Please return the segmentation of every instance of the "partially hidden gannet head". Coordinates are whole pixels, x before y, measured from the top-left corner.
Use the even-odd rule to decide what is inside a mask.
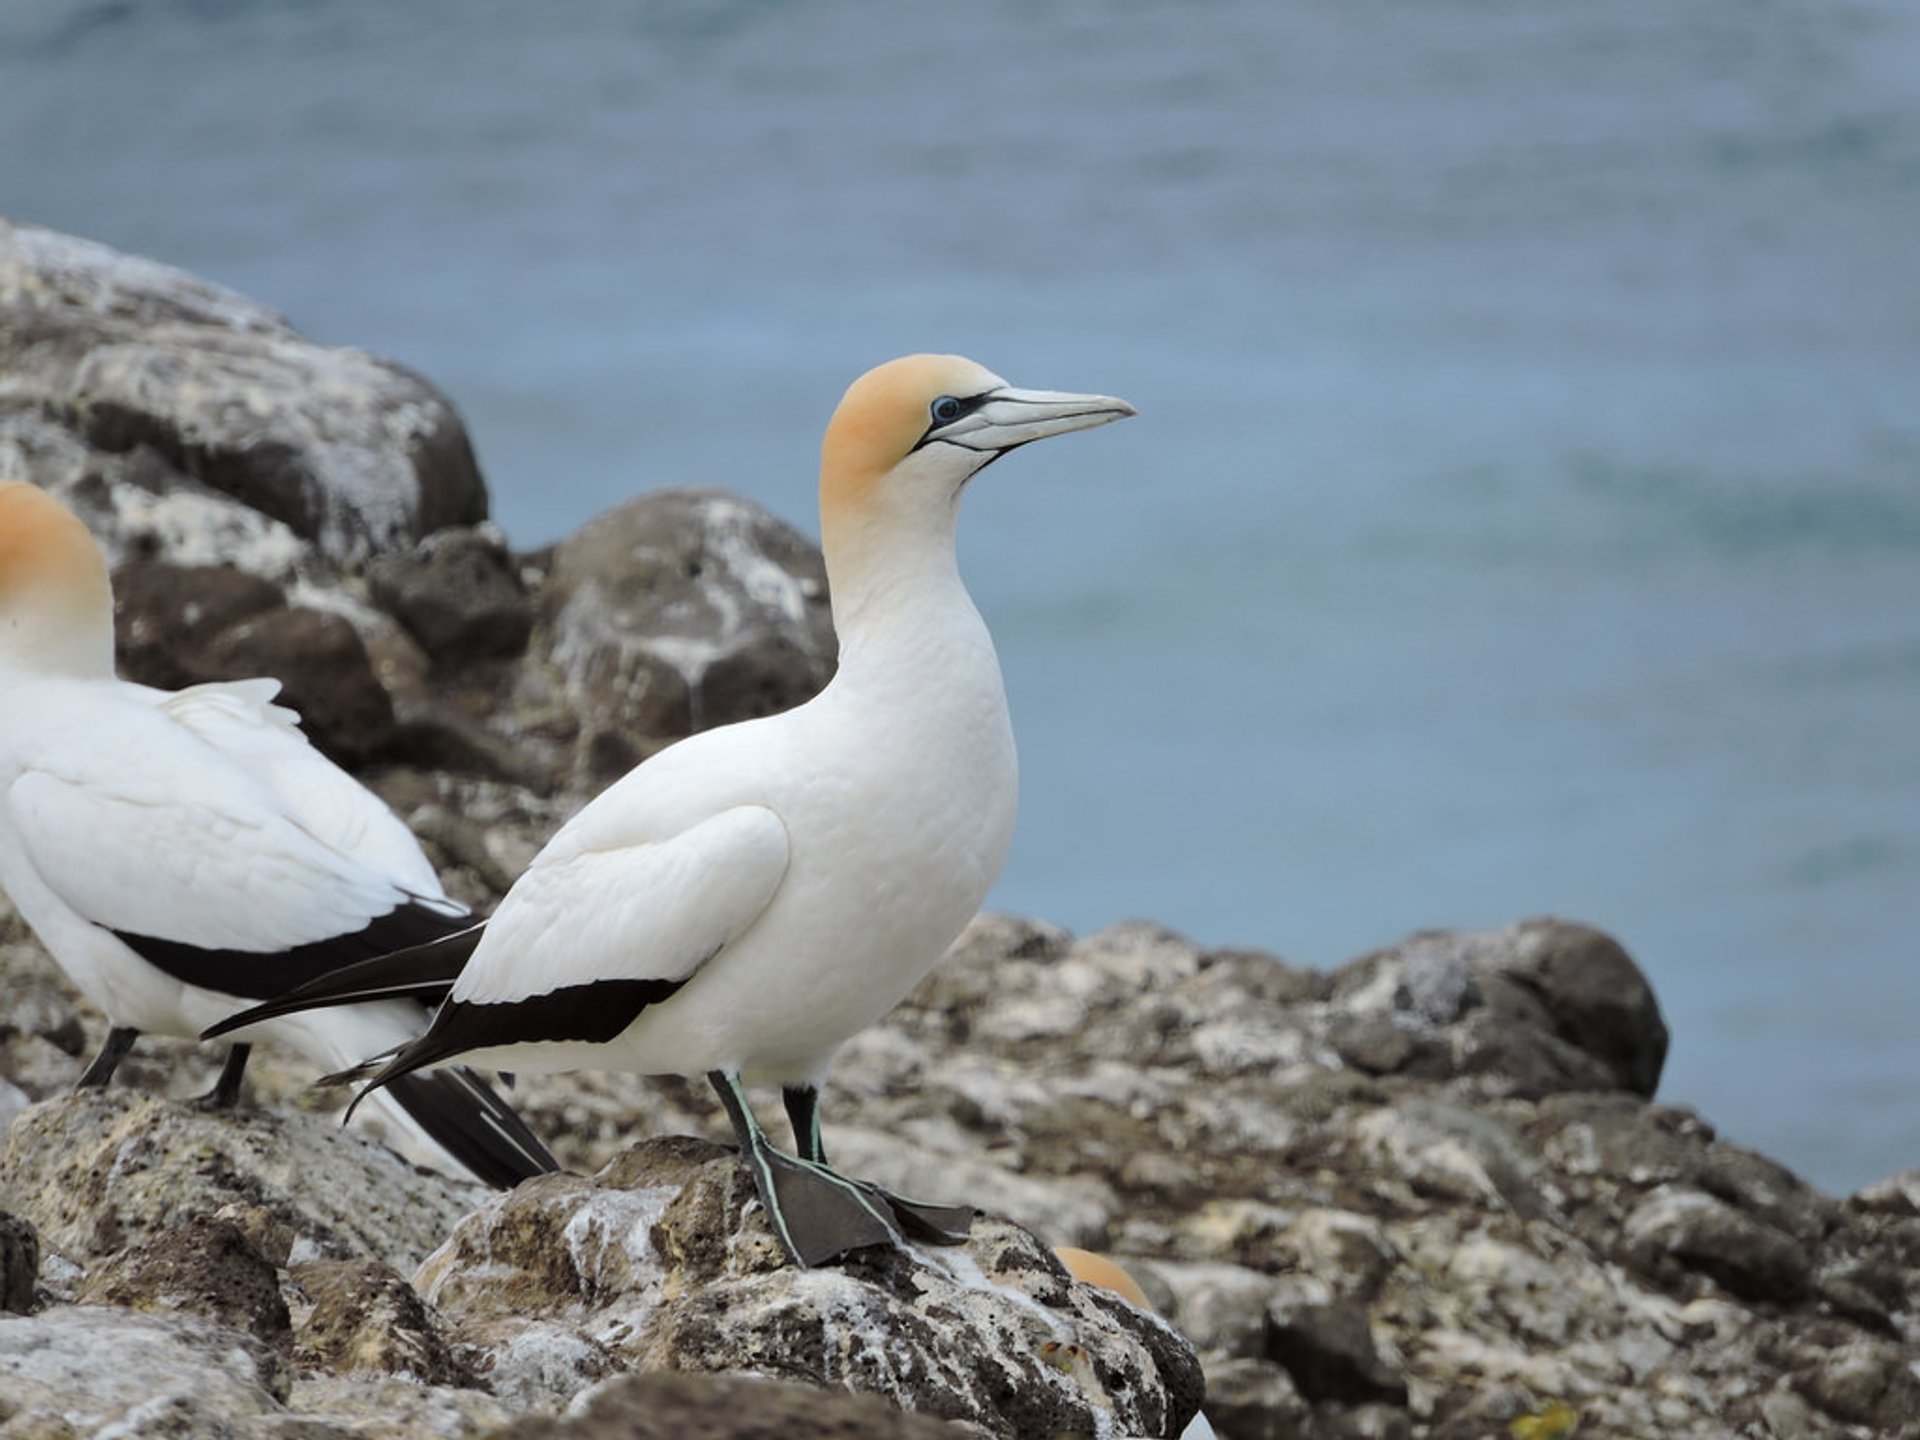
[[[1100,1254],[1073,1247],[1055,1246],[1054,1253],[1076,1279],[1117,1293],[1140,1309],[1151,1312],[1155,1309],[1134,1277],[1116,1262]]]
[[[61,503],[36,486],[21,481],[0,481],[0,662],[51,673],[111,675],[113,666],[113,623],[110,581],[102,552],[81,521]]]
[[[953,503],[968,479],[1003,454],[1030,441],[1100,425],[1137,413],[1127,402],[1108,396],[1018,389],[976,363],[959,356],[922,354],[896,359],[867,372],[850,386],[828,426],[822,448],[821,499],[823,532],[884,516],[904,521],[915,515],[951,514]]]

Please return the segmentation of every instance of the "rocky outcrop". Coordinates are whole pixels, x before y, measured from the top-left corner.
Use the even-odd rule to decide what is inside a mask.
[[[700,1140],[650,1140],[621,1152],[591,1180],[564,1174],[529,1183],[466,1218],[414,1278],[456,1339],[483,1356],[494,1393],[532,1403],[562,1404],[594,1381],[617,1370],[745,1373],[876,1393],[913,1412],[967,1421],[996,1436],[1175,1433],[1199,1404],[1201,1380],[1192,1352],[1159,1321],[1072,1280],[1037,1238],[1000,1220],[981,1219],[965,1247],[867,1250],[840,1266],[804,1271],[786,1262],[733,1151]],[[1089,1362],[1062,1363],[1068,1350]]]
[[[0,1175],[0,1206],[38,1226],[44,1249],[38,1314],[0,1329],[72,1314],[76,1300],[180,1321],[190,1342],[239,1331],[289,1377],[276,1412],[362,1426],[354,1406],[400,1387],[450,1435],[480,1434],[473,1416],[552,1415],[627,1376],[666,1370],[761,1375],[867,1392],[982,1433],[1158,1433],[1192,1396],[1178,1341],[1116,1297],[1068,1284],[1041,1243],[1078,1243],[1118,1254],[1202,1361],[1211,1420],[1223,1436],[1480,1436],[1535,1422],[1529,1433],[1815,1437],[1910,1433],[1920,1394],[1909,1357],[1920,1328],[1920,1179],[1902,1175],[1845,1200],[1824,1196],[1691,1114],[1647,1097],[1665,1037],[1652,994],[1605,935],[1553,920],[1473,935],[1423,935],[1324,975],[1255,952],[1203,950],[1153,926],[1126,925],[1079,940],[1035,922],[987,916],[905,1006],[847,1048],[827,1098],[828,1142],[839,1164],[902,1190],[984,1208],[968,1247],[862,1257],[839,1269],[798,1273],[781,1264],[738,1165],[709,1142],[726,1128],[699,1085],[598,1074],[521,1080],[520,1103],[572,1169],[486,1201],[323,1122],[273,1108],[224,1117],[122,1090],[40,1102],[15,1121]],[[1615,979],[1604,988],[1549,983],[1585,958]],[[270,1096],[277,1062],[257,1057]],[[275,1277],[286,1319],[260,1282]]]

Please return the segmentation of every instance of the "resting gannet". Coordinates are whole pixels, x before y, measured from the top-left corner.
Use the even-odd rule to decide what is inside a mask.
[[[812,1265],[909,1232],[930,1239],[961,1239],[972,1211],[911,1203],[829,1169],[818,1120],[819,1088],[839,1047],[907,995],[976,912],[1003,862],[1013,827],[1017,786],[1014,744],[996,651],[958,573],[954,538],[961,491],[976,473],[1018,445],[1132,415],[1132,407],[1112,397],[1023,390],[961,357],[916,355],[878,366],[851,385],[824,434],[820,474],[821,535],[840,650],[836,675],[818,696],[791,711],[698,733],[650,757],[579,812],[536,857],[479,935],[372,962],[233,1020],[454,979],[429,1031],[388,1058],[367,1088],[459,1055],[512,1070],[602,1069],[707,1075],[728,1113],[771,1227],[795,1263]],[[798,1153],[772,1145],[747,1102],[747,1084],[780,1085]]]
[[[105,1085],[141,1031],[189,1037],[244,1002],[274,996],[343,964],[473,926],[474,918],[448,896],[410,833],[379,800],[309,746],[292,712],[274,704],[275,680],[212,683],[173,693],[125,682],[114,675],[112,597],[104,556],[81,522],[48,493],[20,481],[0,482],[0,888],[71,979],[109,1018],[107,1041],[78,1084]],[[487,1182],[503,1186],[556,1167],[552,1157],[510,1108],[469,1072],[448,1070],[395,1090],[392,1120],[413,1139],[426,1138]],[[419,1035],[428,1017],[417,1001],[388,1001],[272,1021],[233,1044],[207,1105],[235,1104],[252,1039],[271,1034],[329,1070]]]

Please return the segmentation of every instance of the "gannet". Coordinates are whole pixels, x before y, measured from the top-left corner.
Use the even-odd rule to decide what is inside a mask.
[[[889,1010],[928,972],[980,906],[1000,868],[1013,830],[1017,785],[1015,748],[996,651],[957,571],[957,502],[971,477],[1018,445],[1133,415],[1132,406],[1112,397],[1017,389],[977,364],[955,356],[914,355],[879,366],[852,383],[829,423],[821,449],[821,535],[840,654],[836,675],[817,697],[784,713],[696,733],[649,758],[579,811],[540,852],[480,933],[365,965],[234,1018],[232,1025],[310,1005],[454,981],[428,1032],[387,1058],[367,1088],[457,1056],[513,1070],[609,1069],[708,1076],[728,1114],[771,1228],[796,1264],[815,1265],[867,1244],[963,1237],[971,1210],[907,1202],[828,1167],[818,1116],[819,1088],[841,1044]],[[780,1086],[798,1153],[775,1147],[752,1112],[745,1086]]]
[[[1077,1280],[1114,1292],[1135,1307],[1150,1314],[1157,1312],[1133,1275],[1117,1262],[1101,1254],[1074,1247],[1055,1246],[1052,1251]],[[1181,1433],[1179,1440],[1216,1440],[1216,1433],[1202,1410],[1196,1413]]]
[[[0,481],[0,888],[71,979],[109,1018],[109,1036],[78,1084],[104,1086],[141,1032],[189,1037],[246,1001],[270,997],[343,964],[472,926],[467,909],[450,899],[412,836],[384,804],[308,745],[292,712],[272,703],[279,683],[267,679],[207,684],[169,693],[116,678],[110,581],[102,552],[79,520],[49,494],[26,482]],[[484,1180],[501,1186],[556,1167],[552,1157],[510,1108],[469,1072],[445,1071],[395,1091],[395,1123],[415,1141],[424,1136]],[[253,1039],[270,1034],[330,1070],[419,1035],[428,1017],[417,1002],[386,1001],[269,1022],[232,1045],[207,1105],[234,1104]]]

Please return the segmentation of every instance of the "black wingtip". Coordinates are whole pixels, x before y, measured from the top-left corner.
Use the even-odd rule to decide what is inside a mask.
[[[223,1019],[200,1033],[202,1040],[214,1039],[263,1021],[308,1010],[386,999],[411,998],[431,1005],[440,1003],[484,935],[484,922],[470,922],[462,929],[421,944],[347,964],[311,979],[285,993]]]
[[[560,1169],[557,1160],[526,1124],[480,1077],[466,1067],[452,1066],[432,1071],[395,1075],[387,1085],[392,1096],[434,1141],[482,1182],[506,1190],[526,1179]],[[370,1084],[355,1103],[374,1087]]]

